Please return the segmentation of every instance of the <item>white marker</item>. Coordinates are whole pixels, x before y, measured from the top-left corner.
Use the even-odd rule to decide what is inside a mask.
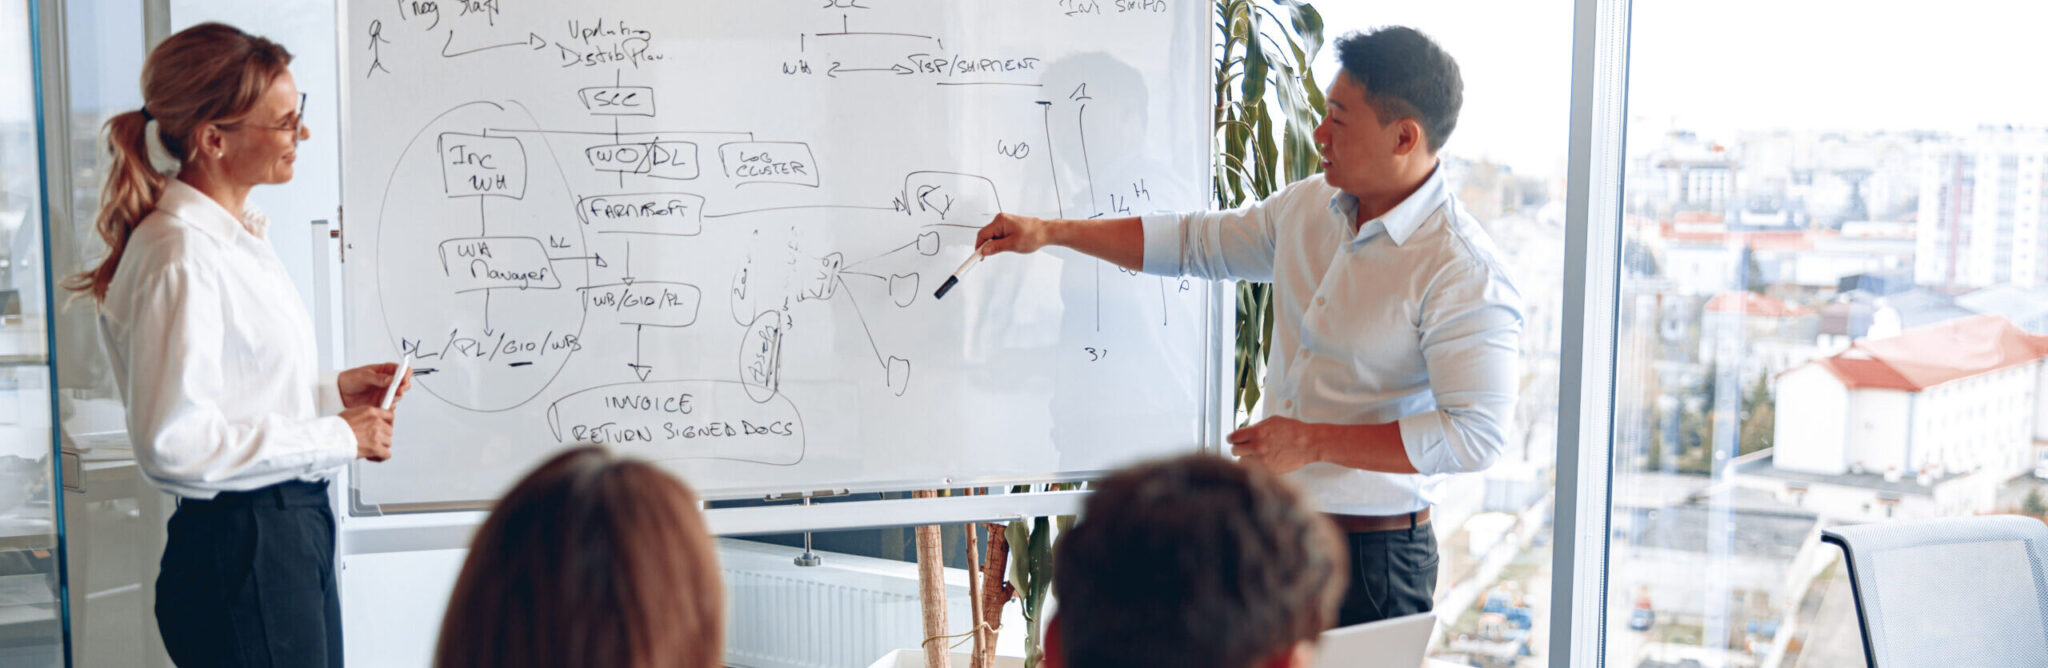
[[[971,254],[949,278],[942,285],[934,294],[934,299],[941,299],[953,287],[958,283],[961,278],[984,257],[978,245]]]
[[[409,352],[403,359],[397,371],[393,374],[391,382],[387,387],[387,391],[381,404],[381,409],[390,410],[394,403],[398,389],[410,372],[410,366],[412,362],[412,356]]]

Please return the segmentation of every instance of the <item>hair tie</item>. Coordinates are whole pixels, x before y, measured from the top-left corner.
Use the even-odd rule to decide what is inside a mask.
[[[153,115],[147,110],[146,105],[138,110],[146,122],[155,120],[154,119]]]
[[[152,118],[147,120],[143,131],[146,148],[146,159],[154,170],[167,176],[175,176],[183,164],[167,150],[162,141],[159,122]]]

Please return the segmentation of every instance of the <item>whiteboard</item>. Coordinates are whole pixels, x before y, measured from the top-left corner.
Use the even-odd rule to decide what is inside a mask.
[[[353,366],[415,355],[416,386],[398,410],[394,460],[357,464],[350,477],[359,509],[415,509],[487,502],[552,451],[596,441],[667,466],[711,498],[816,490],[893,490],[1079,478],[1141,458],[1218,446],[1223,405],[1224,290],[1207,282],[1140,275],[1065,250],[985,261],[942,300],[932,294],[970,252],[976,231],[996,211],[1080,218],[1202,208],[1209,202],[1209,5],[1167,0],[1057,0],[965,3],[942,0],[819,0],[560,3],[350,0],[340,8],[346,360]]]

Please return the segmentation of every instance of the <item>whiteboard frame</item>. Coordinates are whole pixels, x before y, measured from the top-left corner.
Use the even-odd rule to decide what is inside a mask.
[[[706,510],[713,534],[727,536],[911,526],[982,521],[1004,522],[1022,518],[1077,513],[1088,492],[1076,491],[887,500]],[[353,481],[357,460],[336,476],[342,504],[340,554],[361,554],[463,547],[495,498],[464,502],[362,504]],[[1207,282],[1209,321],[1203,383],[1209,404],[1202,412],[1202,441],[1187,453],[1222,454],[1225,434],[1235,421],[1235,407],[1231,399],[1235,355],[1236,281],[1220,280]],[[1095,480],[1111,471],[1093,470],[1014,476],[988,476],[880,481],[823,490],[747,489],[723,491],[709,500],[760,498],[781,494],[906,492],[912,490],[1011,486]],[[339,191],[346,202],[352,91],[349,0],[336,0],[337,151]],[[340,209],[336,221],[341,262],[347,263],[348,212]],[[1204,203],[1215,202],[1214,179],[1204,178],[1201,188]],[[1203,119],[1197,127],[1213,127],[1207,107],[1196,107],[1187,112]],[[1203,153],[1214,170],[1213,130],[1204,140]],[[1213,22],[1204,20],[1212,53],[1220,37]],[[338,344],[345,352],[351,330],[343,324]],[[345,279],[337,288],[340,299],[346,303],[349,287]],[[1201,66],[1214,72],[1207,54]]]
[[[942,525],[987,522],[1002,523],[1038,517],[1078,514],[1091,492],[1077,490],[915,499],[911,498],[819,504],[710,509],[703,512],[713,535],[731,537],[823,531],[843,531],[923,525]],[[486,511],[473,509],[456,512],[426,512],[371,518],[345,519],[338,554],[344,556],[468,548],[471,536],[487,517]]]

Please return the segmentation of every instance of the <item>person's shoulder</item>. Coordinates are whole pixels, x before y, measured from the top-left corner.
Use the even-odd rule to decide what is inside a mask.
[[[1445,196],[1435,209],[1428,213],[1424,222],[1418,229],[1417,238],[1421,238],[1451,254],[1466,256],[1486,255],[1497,256],[1498,252],[1486,228],[1453,193]]]
[[[1341,194],[1338,189],[1328,184],[1323,174],[1319,172],[1287,184],[1271,194],[1257,202],[1257,206],[1266,210],[1284,215],[1288,212],[1297,212],[1306,210],[1320,210],[1328,207],[1333,198]]]
[[[1438,256],[1440,269],[1454,269],[1456,273],[1478,279],[1505,280],[1509,273],[1502,260],[1503,256],[1486,229],[1455,196],[1451,195],[1445,198],[1409,243],[1424,243]]]
[[[110,300],[118,293],[126,293],[173,276],[209,272],[221,262],[222,250],[218,239],[180,218],[160,210],[153,212],[134,228],[123,250],[109,293]]]
[[[175,265],[193,261],[207,261],[216,258],[222,250],[218,239],[192,223],[168,212],[158,210],[149,214],[132,231],[123,255],[122,267],[128,267],[132,259],[139,266]]]

